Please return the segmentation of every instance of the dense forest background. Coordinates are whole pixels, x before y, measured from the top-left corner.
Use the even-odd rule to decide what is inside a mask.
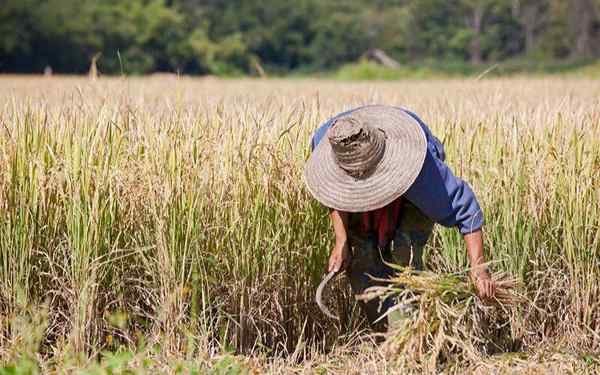
[[[463,64],[474,66],[501,61],[566,62],[591,61],[600,56],[600,0],[286,0],[0,0],[0,72],[42,72],[49,69],[59,73],[86,73],[95,55],[99,71],[106,74],[140,74],[160,71],[190,74],[215,74],[222,75],[257,74],[263,70],[274,73],[329,71],[358,60],[371,48],[381,49],[403,65],[428,64]]]

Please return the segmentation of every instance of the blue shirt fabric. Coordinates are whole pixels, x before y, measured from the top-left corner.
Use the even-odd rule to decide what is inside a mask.
[[[445,154],[443,146],[421,119],[415,114],[405,109],[400,108],[416,120],[424,131],[427,141],[427,152],[422,169],[412,186],[405,192],[404,197],[418,208],[433,221],[447,227],[458,227],[462,234],[467,234],[479,230],[484,223],[483,214],[475,195],[470,186],[463,180],[455,176],[445,162]],[[330,126],[335,119],[358,109],[351,110],[341,113],[330,119],[318,128],[311,139],[311,150],[315,148],[325,135]]]

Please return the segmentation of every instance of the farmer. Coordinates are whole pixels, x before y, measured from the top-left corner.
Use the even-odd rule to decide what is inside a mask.
[[[347,271],[354,295],[359,295],[375,283],[371,277],[386,278],[394,272],[385,262],[409,266],[421,271],[423,249],[432,231],[434,222],[449,227],[457,227],[463,236],[471,265],[470,276],[481,298],[494,297],[496,286],[484,264],[482,230],[483,216],[475,195],[467,183],[454,175],[446,164],[443,146],[422,121],[413,113],[398,107],[374,105],[358,108],[335,116],[322,125],[314,134],[311,142],[312,154],[305,167],[304,178],[309,191],[316,199],[329,208],[336,243],[331,252],[328,267],[329,272]],[[372,327],[379,332],[387,328],[387,319],[378,319],[393,305],[393,301],[386,301],[382,307],[379,301],[359,302]],[[389,315],[390,325],[395,325],[410,313],[411,306],[403,306]]]

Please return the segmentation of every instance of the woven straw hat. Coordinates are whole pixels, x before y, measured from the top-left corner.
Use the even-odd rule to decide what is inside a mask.
[[[310,193],[324,205],[330,208],[346,212],[367,212],[384,207],[406,192],[420,173],[426,154],[427,146],[425,133],[415,119],[401,109],[395,107],[374,105],[361,108],[335,119],[307,162],[304,172],[304,179]]]

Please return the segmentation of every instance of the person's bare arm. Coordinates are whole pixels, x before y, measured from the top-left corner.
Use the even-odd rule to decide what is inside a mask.
[[[341,212],[336,210],[332,210],[330,216],[335,236],[335,244],[330,256],[328,267],[328,272],[338,272],[347,268],[350,260],[350,250],[348,240],[348,235],[347,231],[348,225],[348,213]]]
[[[489,273],[485,265],[484,254],[483,237],[481,229],[463,236],[464,238],[471,266],[470,276],[478,290],[480,297],[485,298],[492,298],[495,294],[496,286]]]

